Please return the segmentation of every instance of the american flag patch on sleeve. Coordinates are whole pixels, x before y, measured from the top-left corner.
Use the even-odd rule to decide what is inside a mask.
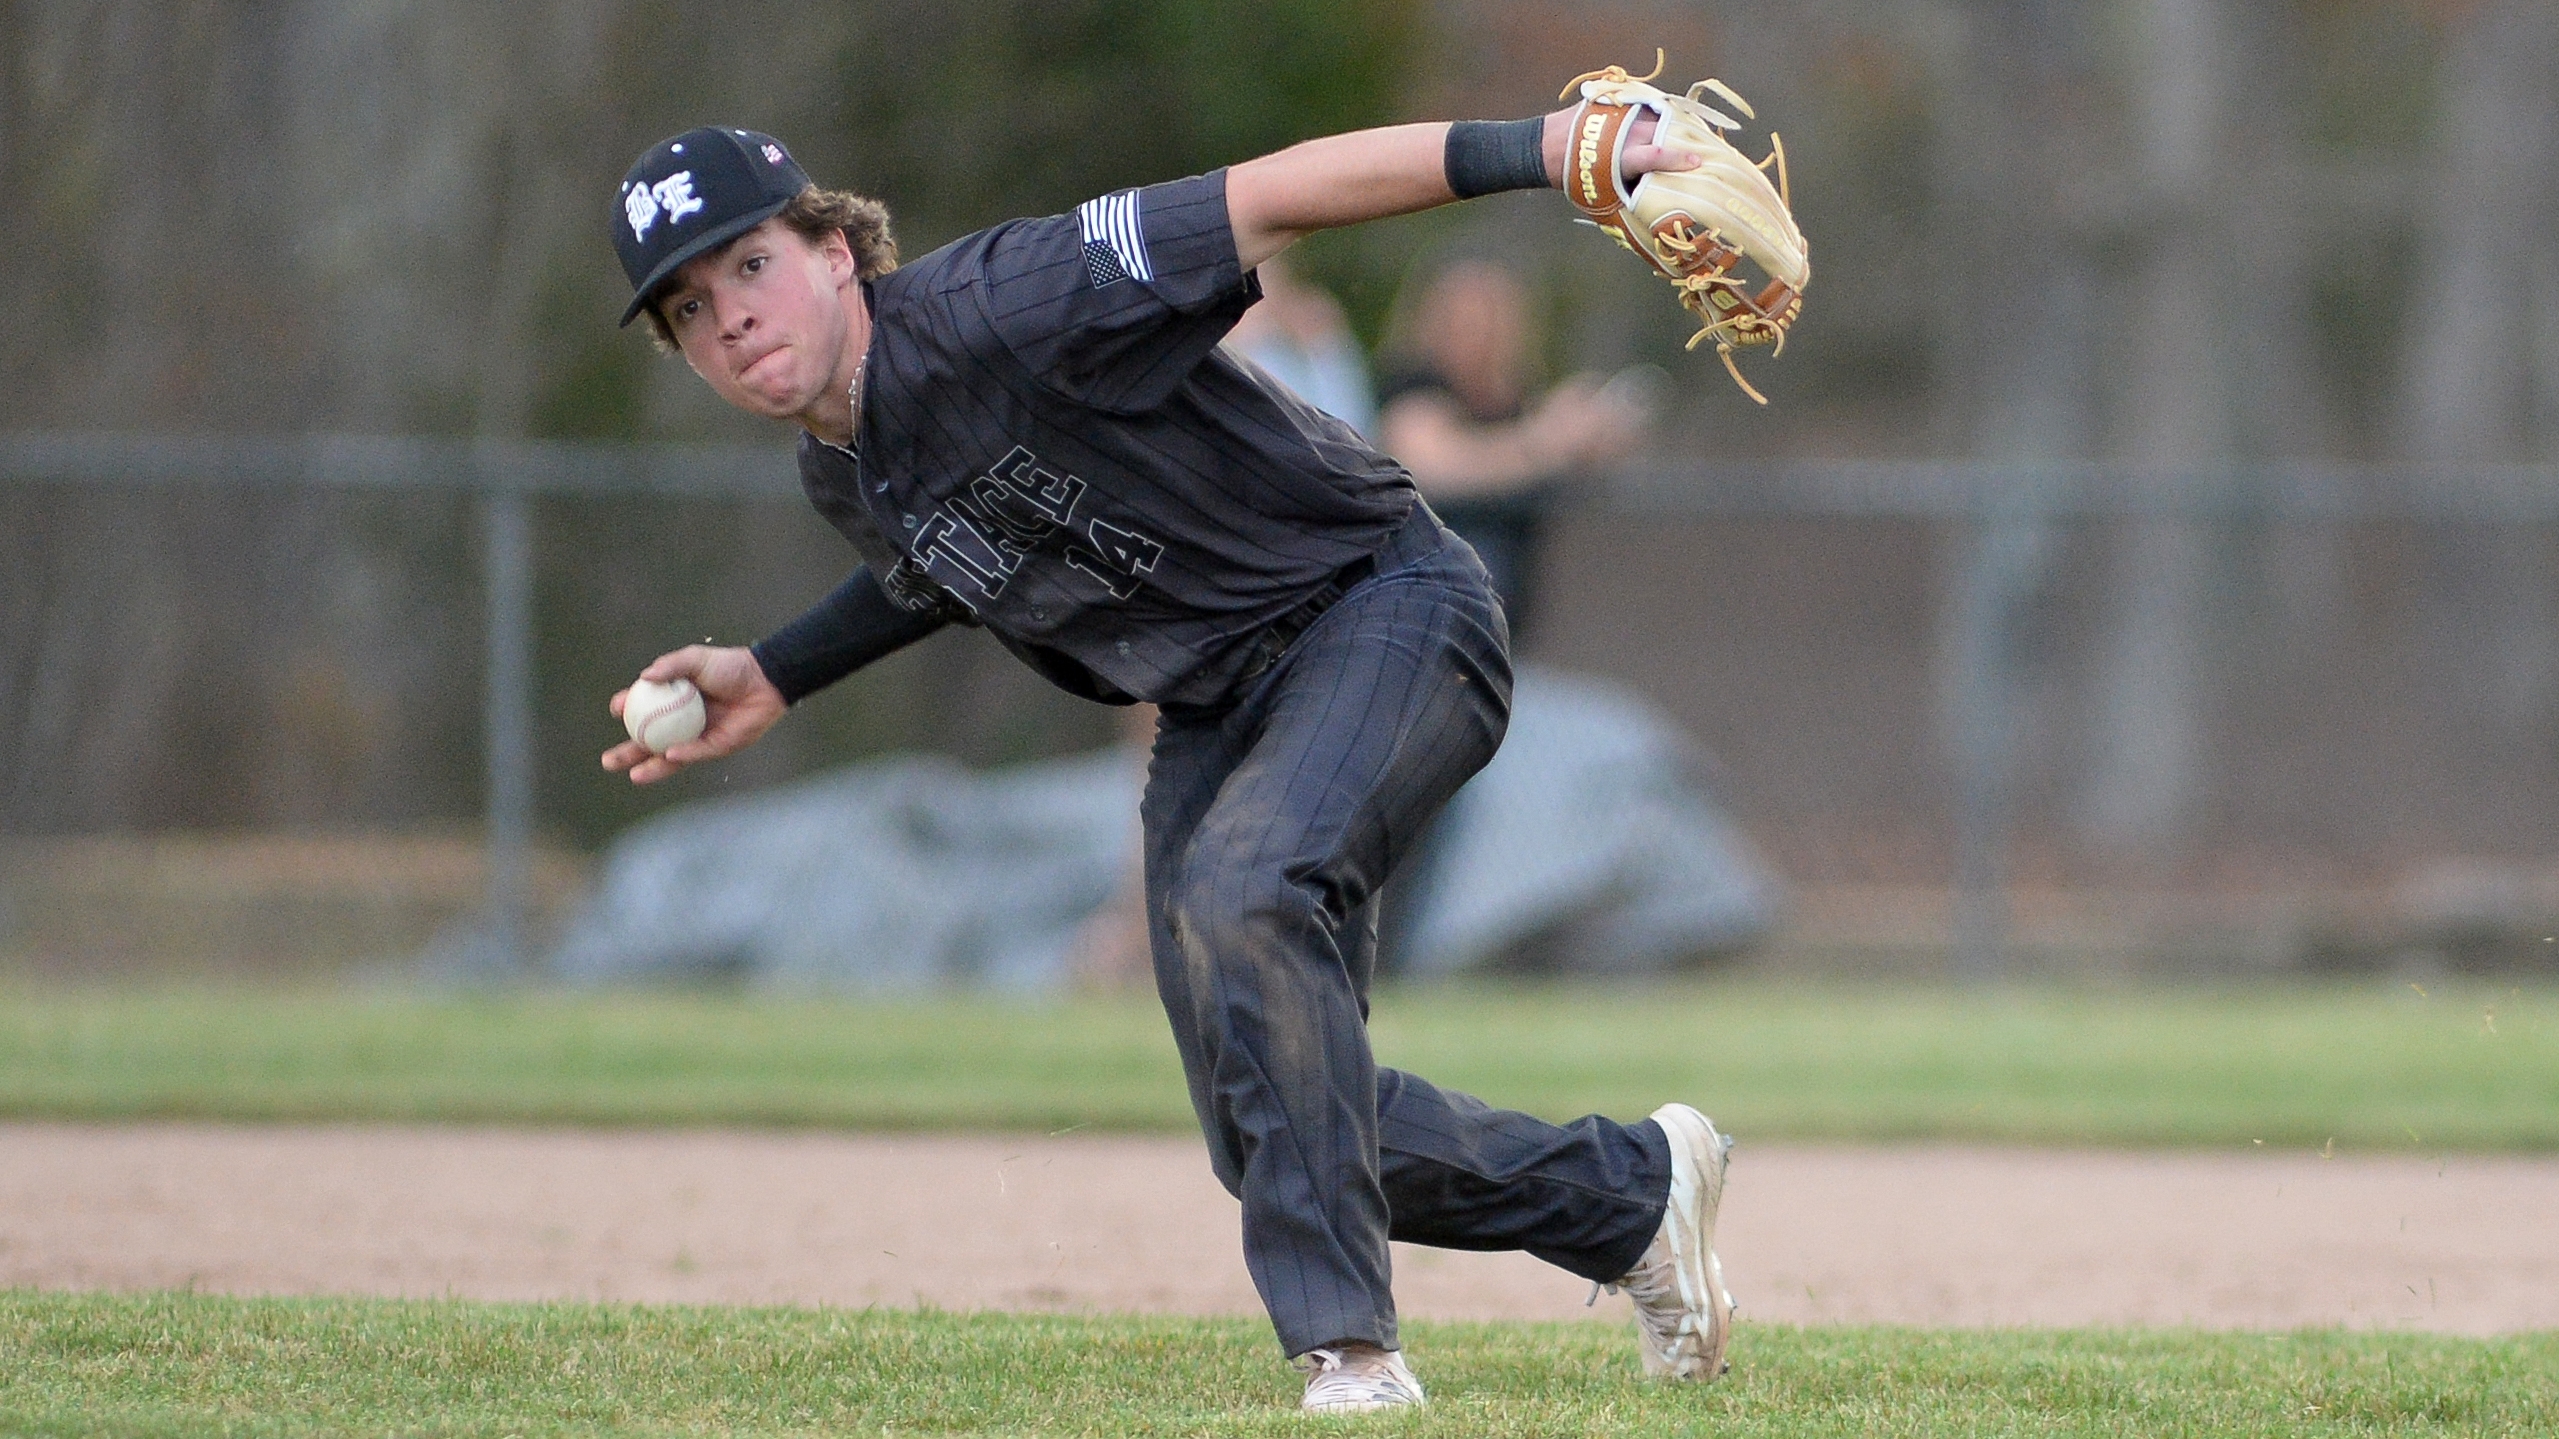
[[[1153,278],[1140,221],[1139,192],[1131,190],[1092,199],[1079,206],[1077,212],[1088,274],[1097,289],[1129,276],[1147,282]]]

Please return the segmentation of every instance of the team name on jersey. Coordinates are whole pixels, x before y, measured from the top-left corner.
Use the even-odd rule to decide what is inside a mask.
[[[1014,445],[1003,458],[963,486],[965,493],[945,501],[916,531],[909,558],[974,613],[999,598],[1028,555],[1064,537],[1064,563],[1096,581],[1116,600],[1128,600],[1164,555],[1164,545],[1144,535],[1089,515],[1078,527],[1076,511],[1090,489],[1083,479],[1045,467],[1028,447]]]

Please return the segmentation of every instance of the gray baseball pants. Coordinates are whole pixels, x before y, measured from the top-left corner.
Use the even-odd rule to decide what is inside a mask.
[[[1560,1127],[1374,1064],[1365,1027],[1376,940],[1374,895],[1441,807],[1495,752],[1507,724],[1511,682],[1506,623],[1477,557],[1420,506],[1363,579],[1320,615],[1273,664],[1222,705],[1163,709],[1143,804],[1147,898],[1155,973],[1218,1179],[1241,1201],[1246,1264],[1289,1355],[1349,1340],[1398,1348],[1389,1239],[1455,1249],[1525,1250],[1586,1279],[1614,1280],[1634,1265],[1660,1224],[1671,1166],[1660,1127],[1590,1116]]]

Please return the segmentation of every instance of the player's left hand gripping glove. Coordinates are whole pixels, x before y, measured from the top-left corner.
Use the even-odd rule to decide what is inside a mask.
[[[1668,279],[1703,326],[1689,348],[1711,337],[1736,383],[1762,405],[1766,400],[1742,378],[1732,351],[1769,344],[1782,353],[1785,334],[1799,313],[1809,271],[1806,244],[1790,213],[1784,151],[1773,131],[1769,157],[1753,163],[1724,137],[1743,125],[1700,99],[1708,91],[1747,117],[1756,118],[1749,104],[1717,79],[1701,80],[1684,95],[1671,95],[1613,65],[1575,79],[1559,99],[1580,92],[1564,164],[1565,189],[1576,208]],[[1620,156],[1638,119],[1647,112],[1659,117],[1652,144],[1701,157],[1697,169],[1646,173],[1630,189],[1624,182]],[[1755,289],[1736,271],[1745,256],[1764,272],[1765,283]]]

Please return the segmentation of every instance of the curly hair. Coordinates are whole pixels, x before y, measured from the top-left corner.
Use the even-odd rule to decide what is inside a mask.
[[[775,217],[812,244],[821,244],[830,234],[842,233],[855,259],[858,277],[867,280],[886,275],[898,267],[898,251],[887,208],[878,200],[845,191],[825,190],[812,185],[796,194]],[[674,354],[679,348],[652,295],[644,310],[653,339],[662,351]]]

